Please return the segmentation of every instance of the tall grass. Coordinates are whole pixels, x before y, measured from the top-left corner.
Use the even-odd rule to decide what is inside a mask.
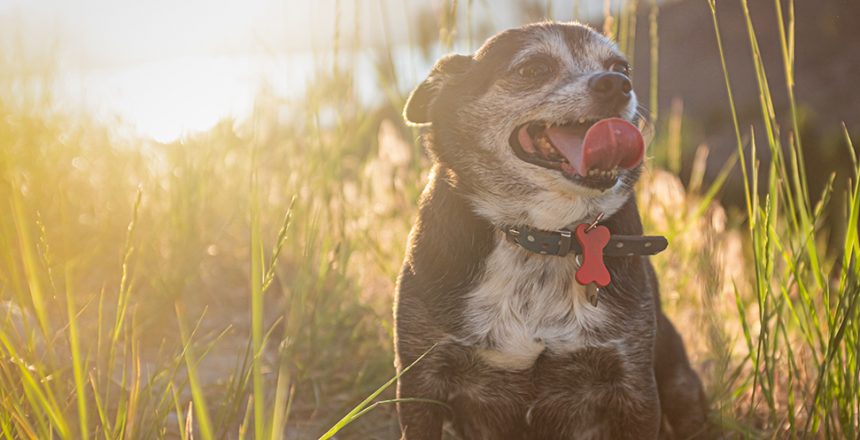
[[[780,1],[773,2],[779,24],[779,38],[790,109],[790,128],[783,134],[774,109],[772,96],[747,1],[741,2],[752,52],[766,142],[771,154],[766,188],[758,188],[760,168],[758,163],[748,164],[745,160],[739,125],[732,98],[731,85],[721,44],[720,50],[744,178],[748,228],[752,246],[752,260],[755,276],[752,286],[757,314],[754,322],[759,331],[754,333],[740,287],[736,286],[739,317],[743,320],[752,380],[744,385],[749,386],[747,412],[759,415],[763,429],[773,429],[793,437],[820,434],[830,437],[857,437],[860,399],[857,388],[860,366],[857,362],[858,313],[856,305],[860,295],[855,254],[858,247],[856,224],[859,196],[856,181],[860,173],[851,141],[847,138],[855,183],[850,186],[847,224],[850,230],[841,249],[829,253],[823,248],[819,233],[824,224],[821,219],[832,188],[833,176],[816,206],[811,205],[804,166],[794,89],[794,5],[790,2],[786,21]],[[709,2],[719,43],[720,35],[714,0]],[[766,412],[759,409],[760,403],[767,406]],[[756,137],[752,136],[753,158]]]
[[[377,56],[384,101],[371,107],[357,99],[354,80],[340,60],[324,64],[302,98],[284,101],[262,90],[251,121],[226,120],[210,130],[167,145],[119,135],[103,123],[59,110],[49,94],[19,100],[21,80],[0,76],[0,301],[0,434],[8,438],[387,438],[398,437],[392,402],[391,293],[428,163],[414,132],[397,119],[403,100],[392,44]],[[681,110],[657,109],[658,17],[656,2],[605,2],[605,26],[624,49],[633,50],[640,10],[648,6],[651,69],[650,119],[661,129],[652,148],[666,162],[651,161],[638,191],[648,231],[669,236],[672,248],[654,260],[661,278],[665,308],[678,323],[711,397],[713,432],[729,437],[856,437],[860,432],[860,389],[857,256],[860,251],[860,169],[846,129],[853,174],[830,179],[850,179],[844,223],[849,226],[841,249],[825,249],[823,216],[835,185],[829,185],[814,206],[807,186],[794,91],[794,7],[775,0],[782,64],[791,104],[786,115],[777,114],[747,0],[741,0],[756,77],[729,78],[715,1],[709,1],[724,71],[738,151],[710,186],[703,185],[708,148],[699,147],[687,188],[675,176],[682,155]],[[439,23],[440,47],[451,49],[459,35],[478,42],[473,2],[447,2]],[[733,81],[757,81],[764,132],[744,143],[745,128],[734,109]],[[734,166],[744,175],[745,213],[734,217],[715,201]],[[340,11],[332,51],[345,51],[349,24]],[[768,148],[774,160],[764,165],[753,161],[755,149]],[[351,27],[368,26],[356,13]],[[57,72],[49,71],[38,81],[47,84]]]

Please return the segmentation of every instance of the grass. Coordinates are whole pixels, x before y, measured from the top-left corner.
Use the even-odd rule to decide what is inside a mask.
[[[396,117],[404,99],[388,47],[378,66],[386,100],[370,109],[358,99],[345,64],[323,69],[302,98],[285,104],[262,92],[250,121],[225,121],[211,130],[167,145],[116,135],[110,126],[57,108],[47,88],[36,88],[23,98],[15,80],[0,79],[0,301],[0,434],[7,438],[332,438],[397,438],[393,393],[391,295],[417,199],[429,165],[413,132]],[[831,198],[833,183],[818,198],[808,192],[794,92],[794,3],[773,2],[781,24],[779,38],[790,103],[788,115],[776,115],[768,79],[745,0],[741,0],[756,77],[725,79],[738,151],[711,186],[702,185],[707,149],[699,148],[688,187],[675,177],[681,152],[681,111],[671,111],[664,124],[657,123],[657,82],[651,83],[650,117],[661,130],[651,148],[664,162],[651,161],[638,193],[648,232],[669,236],[670,251],[654,259],[662,284],[665,308],[684,333],[693,362],[708,386],[714,429],[727,437],[769,438],[798,437],[856,438],[860,433],[858,230],[849,226],[840,249],[826,249],[824,212],[845,212],[834,222],[856,226],[860,217],[860,169],[846,129],[853,175],[831,177],[851,181],[845,198]],[[732,82],[757,82],[764,133],[765,144],[747,143],[732,100]],[[637,36],[635,11],[647,2],[607,2],[606,29],[630,50]],[[716,202],[721,186],[734,166],[742,169],[745,185],[745,212],[729,213]],[[472,39],[472,2],[466,2],[467,18],[459,17],[456,3],[443,16],[442,46],[451,48],[458,31]],[[653,73],[659,57],[656,8],[648,16]],[[764,164],[751,161],[757,148],[769,148],[774,160]],[[831,200],[847,200],[844,211],[826,211]],[[287,122],[276,117],[282,107],[297,109]],[[718,44],[721,22],[712,15]]]

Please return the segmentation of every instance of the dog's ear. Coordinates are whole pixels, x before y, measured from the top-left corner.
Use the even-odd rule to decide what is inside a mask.
[[[427,78],[413,90],[407,100],[403,114],[406,121],[414,125],[430,124],[430,110],[443,84],[454,76],[464,73],[473,64],[473,57],[464,55],[448,55],[438,61]]]

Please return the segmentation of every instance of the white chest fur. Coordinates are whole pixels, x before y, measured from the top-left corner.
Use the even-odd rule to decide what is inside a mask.
[[[588,344],[588,330],[598,328],[606,318],[606,312],[602,308],[591,306],[587,301],[584,288],[573,280],[577,266],[573,256],[561,257],[532,254],[505,240],[500,240],[489,256],[480,283],[467,296],[465,315],[470,331],[470,341],[478,345],[481,355],[486,362],[499,368],[518,370],[529,368],[544,350],[559,353],[574,351]]]

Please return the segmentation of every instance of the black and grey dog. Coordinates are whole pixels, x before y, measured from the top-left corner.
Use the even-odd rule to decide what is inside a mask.
[[[637,101],[630,82],[628,64],[611,41],[582,24],[544,23],[508,30],[490,38],[473,56],[453,55],[440,59],[426,80],[411,94],[404,113],[409,123],[430,125],[424,139],[435,165],[423,195],[398,284],[396,303],[396,365],[400,372],[426,352],[426,357],[399,378],[398,389],[400,422],[404,439],[440,439],[447,420],[462,439],[650,439],[662,437],[688,438],[698,436],[705,422],[706,405],[701,383],[688,362],[681,338],[660,309],[657,281],[646,250],[652,243],[644,236],[632,189],[641,172],[642,138],[635,128]],[[612,234],[603,261],[612,281],[598,290],[577,281],[584,244],[572,239],[568,227],[598,221]],[[603,134],[586,134],[608,117],[617,122]],[[632,252],[618,252],[626,243]]]

